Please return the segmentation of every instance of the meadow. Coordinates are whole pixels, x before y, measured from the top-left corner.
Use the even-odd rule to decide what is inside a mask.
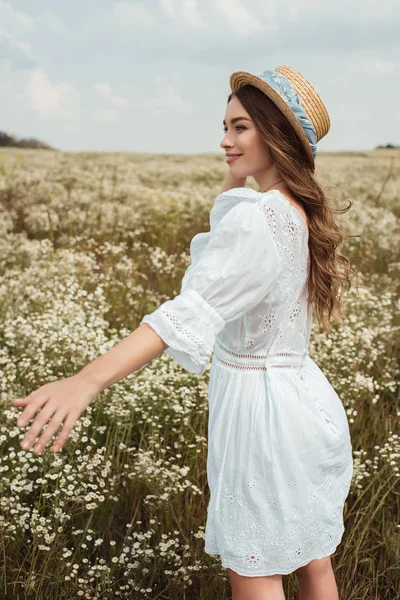
[[[208,215],[228,170],[222,154],[174,155],[64,152],[6,148],[0,154],[0,599],[120,599],[229,600],[231,593],[227,575],[218,558],[204,553],[204,531],[209,493],[206,474],[209,367],[201,377],[187,373],[165,353],[129,377],[103,391],[79,419],[61,452],[53,455],[50,443],[39,457],[19,446],[29,426],[20,429],[15,422],[22,411],[11,403],[47,382],[71,375],[131,333],[145,315],[179,292],[183,273],[190,263],[189,244],[195,234],[209,229]],[[350,153],[319,153],[315,177],[325,186],[329,205],[342,209],[351,201],[351,210],[336,217],[347,238],[339,250],[348,257],[360,276],[344,297],[344,324],[333,324],[329,335],[314,322],[309,354],[324,372],[342,400],[348,416],[354,455],[354,476],[345,508],[345,534],[332,560],[342,600],[395,600],[400,597],[400,429],[399,425],[400,339],[400,151],[392,149]],[[295,575],[283,576],[287,600],[298,599],[298,587]],[[246,185],[258,189],[251,178]]]

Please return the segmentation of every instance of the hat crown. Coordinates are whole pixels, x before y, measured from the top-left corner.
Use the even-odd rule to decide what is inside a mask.
[[[317,138],[317,142],[321,140],[328,132],[330,128],[330,118],[327,110],[321,98],[314,88],[306,78],[294,69],[287,65],[281,65],[274,69],[288,79],[300,98],[303,108],[310,120],[316,132]]]

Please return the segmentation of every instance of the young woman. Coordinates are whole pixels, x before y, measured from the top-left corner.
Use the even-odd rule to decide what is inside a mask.
[[[205,540],[205,552],[220,555],[223,566],[228,569],[234,600],[283,600],[282,575],[294,572],[299,576],[300,600],[337,600],[338,594],[330,558],[343,536],[343,509],[353,474],[352,447],[345,409],[330,383],[308,353],[313,311],[328,332],[330,316],[341,322],[340,293],[351,269],[348,259],[335,251],[342,238],[322,189],[314,177],[317,142],[329,132],[330,120],[323,102],[309,82],[291,67],[281,66],[257,76],[244,72],[233,72],[224,123],[225,136],[222,141],[230,171],[221,194],[216,199],[210,214],[210,231],[196,235],[190,243],[191,263],[183,278],[180,294],[143,318],[138,328],[127,338],[72,377],[44,385],[25,398],[14,400],[15,405],[25,407],[17,423],[23,426],[41,409],[25,437],[28,448],[51,419],[34,450],[39,453],[63,424],[53,449],[60,450],[80,415],[101,391],[137,370],[166,350],[188,372],[203,374],[214,349],[209,382],[209,408],[207,473],[210,491]],[[245,188],[247,176],[253,176],[261,191]]]

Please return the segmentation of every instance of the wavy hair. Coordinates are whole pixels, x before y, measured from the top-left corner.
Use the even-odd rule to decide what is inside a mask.
[[[318,322],[327,332],[331,332],[330,318],[343,324],[344,309],[341,303],[345,286],[351,287],[350,270],[356,275],[358,288],[358,275],[356,270],[352,267],[348,258],[337,251],[344,238],[357,236],[345,235],[339,230],[334,213],[343,213],[348,211],[353,204],[349,199],[349,205],[341,210],[327,205],[327,199],[322,185],[315,180],[314,169],[300,139],[290,123],[270,98],[257,88],[248,83],[229,95],[228,102],[235,95],[252,119],[270,152],[273,161],[292,194],[299,202],[307,215],[309,227],[309,236],[308,241],[310,260],[310,269],[308,281],[308,300],[317,316]]]

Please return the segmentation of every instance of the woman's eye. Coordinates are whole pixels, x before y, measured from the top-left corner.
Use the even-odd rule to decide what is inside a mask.
[[[246,127],[242,125],[237,125],[236,128],[239,128],[246,129]],[[226,134],[227,131],[227,128],[225,127],[224,126],[223,130]]]

